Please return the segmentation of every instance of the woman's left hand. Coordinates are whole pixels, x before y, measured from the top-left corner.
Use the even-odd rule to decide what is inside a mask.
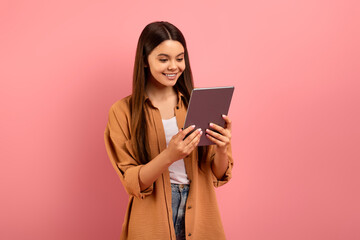
[[[216,144],[217,148],[216,150],[221,152],[223,153],[227,151],[227,146],[230,144],[231,140],[231,120],[226,115],[222,115],[222,116],[225,121],[225,126],[224,128],[216,124],[210,123],[210,129],[206,129],[206,135],[209,140]]]

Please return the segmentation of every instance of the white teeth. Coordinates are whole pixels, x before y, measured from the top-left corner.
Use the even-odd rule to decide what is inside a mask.
[[[177,75],[175,74],[164,74],[169,77],[173,77]]]

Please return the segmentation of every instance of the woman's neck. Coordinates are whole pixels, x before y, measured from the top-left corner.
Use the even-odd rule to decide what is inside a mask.
[[[178,100],[177,98],[177,94],[174,88],[169,86],[170,87],[159,87],[148,83],[146,87],[146,92],[151,102],[155,107],[159,109],[162,119],[168,119],[174,116],[175,114],[174,109],[176,105]]]
[[[163,87],[155,86],[150,83],[148,83],[146,87],[146,92],[151,101],[157,101],[155,102],[161,101],[165,101],[169,99],[170,98],[172,98],[177,95],[175,89],[172,87]]]

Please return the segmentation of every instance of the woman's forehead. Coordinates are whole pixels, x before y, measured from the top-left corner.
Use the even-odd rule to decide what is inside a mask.
[[[166,40],[161,43],[155,48],[154,47],[153,53],[155,53],[157,55],[163,54],[164,55],[178,55],[182,53],[184,53],[184,48],[182,44],[178,41],[172,40]]]

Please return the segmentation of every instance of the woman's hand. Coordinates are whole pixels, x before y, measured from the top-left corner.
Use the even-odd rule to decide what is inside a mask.
[[[140,169],[139,174],[140,187],[141,191],[147,189],[150,185],[154,183],[159,176],[174,162],[184,158],[191,153],[198,144],[200,140],[202,133],[201,129],[197,129],[192,133],[185,139],[184,139],[187,134],[194,130],[195,126],[190,126],[184,130],[180,130],[177,134],[173,136],[168,145],[168,147],[153,159],[146,164]]]
[[[170,141],[166,150],[170,152],[169,153],[171,157],[171,161],[174,162],[176,161],[184,158],[190,154],[198,144],[200,140],[202,133],[201,129],[197,129],[193,132],[185,139],[184,139],[187,134],[194,130],[195,126],[191,126],[183,130],[181,130],[175,135],[174,135]]]
[[[231,140],[231,120],[227,117],[229,116],[222,115],[222,116],[225,121],[225,126],[224,128],[218,125],[211,123],[210,124],[210,129],[206,129],[206,135],[209,140],[216,144],[216,151],[220,153],[225,153],[227,150],[227,146],[230,144]]]
[[[206,135],[210,140],[216,144],[215,153],[214,159],[211,165],[212,172],[218,180],[222,179],[228,167],[228,155],[227,153],[228,147],[231,141],[231,120],[226,116],[224,115],[222,116],[226,123],[224,128],[218,125],[214,124],[210,124],[210,129],[206,129]]]

